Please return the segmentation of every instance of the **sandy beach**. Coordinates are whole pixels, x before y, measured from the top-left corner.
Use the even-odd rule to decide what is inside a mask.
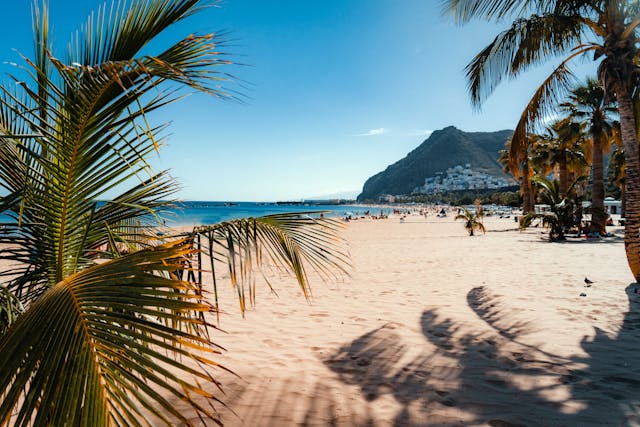
[[[568,425],[638,425],[640,421],[640,366],[637,362],[637,344],[640,337],[638,300],[627,265],[620,230],[612,229],[615,237],[548,244],[543,229],[517,230],[513,219],[486,218],[487,235],[468,237],[460,221],[414,215],[402,222],[396,217],[376,221],[368,219],[350,222],[345,230],[353,265],[351,275],[338,283],[313,282],[313,299],[307,303],[292,278],[274,278],[278,296],[259,286],[256,306],[242,318],[233,291],[225,285],[220,327],[229,332],[215,334],[213,340],[227,350],[218,360],[239,376],[218,372],[218,378],[223,384],[227,408],[218,407],[226,426],[288,426],[292,425],[389,426],[456,425],[470,426]],[[595,283],[585,288],[585,276]]]

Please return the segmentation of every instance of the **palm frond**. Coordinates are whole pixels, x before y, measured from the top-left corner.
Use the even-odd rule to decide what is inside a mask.
[[[476,228],[486,234],[486,230],[483,224],[480,220],[483,215],[481,206],[477,208],[476,213],[466,208],[462,207],[462,212],[457,215],[454,220],[465,220],[464,228],[468,231],[470,236],[473,236],[473,232]]]
[[[218,352],[214,344],[193,331],[206,327],[197,314],[212,311],[212,306],[203,301],[195,285],[171,278],[172,271],[182,267],[180,259],[192,253],[192,247],[185,240],[142,251],[86,269],[61,281],[50,289],[11,325],[0,341],[0,363],[3,368],[0,374],[0,421],[18,425],[36,424],[59,425],[133,425],[150,424],[147,415],[152,413],[168,424],[178,421],[189,426],[190,420],[177,409],[168,396],[185,402],[201,416],[219,422],[215,410],[203,405],[195,396],[217,400],[206,388],[207,383],[217,387],[217,381],[205,370],[218,366],[209,356]],[[189,377],[203,381],[206,385],[201,386]]]
[[[211,389],[219,385],[206,369],[217,366],[210,356],[218,351],[208,338],[205,314],[218,308],[202,299],[202,248],[206,248],[212,262],[225,262],[245,310],[245,285],[252,303],[256,294],[252,271],[277,267],[293,273],[307,298],[310,294],[308,272],[314,270],[323,280],[348,271],[348,254],[338,234],[342,224],[332,219],[315,218],[313,213],[284,214],[239,220],[198,228],[175,242],[162,244],[152,228],[156,212],[169,205],[177,187],[167,172],[155,173],[145,159],[162,146],[164,126],[149,123],[148,114],[179,98],[177,87],[227,97],[219,82],[229,77],[217,67],[230,63],[218,49],[219,36],[209,34],[184,36],[156,54],[149,43],[168,28],[210,3],[204,0],[130,0],[103,6],[74,37],[64,61],[57,56],[50,41],[47,7],[35,7],[34,19],[36,59],[24,58],[27,80],[0,86],[0,185],[7,196],[0,198],[0,212],[6,220],[0,226],[0,259],[12,262],[11,268],[0,273],[7,283],[0,291],[0,367],[0,423],[19,425],[151,425],[150,414],[167,423],[190,424],[189,418],[175,406],[175,399],[187,403],[200,418],[219,422],[216,412],[196,399],[198,395],[215,402]],[[124,184],[131,187],[108,202],[97,201]],[[172,90],[164,90],[167,82],[176,82]]]
[[[20,279],[18,293],[22,293],[22,287],[52,286],[85,265],[88,253],[107,241],[110,229],[124,221],[144,217],[166,203],[177,188],[165,174],[154,174],[145,158],[161,146],[163,126],[151,126],[146,118],[149,113],[177,99],[175,91],[156,90],[164,83],[171,80],[193,89],[221,96],[219,65],[230,63],[217,48],[218,37],[211,35],[188,35],[155,55],[136,56],[157,35],[211,2],[199,0],[135,0],[102,7],[76,35],[69,49],[68,62],[59,61],[49,43],[47,7],[35,7],[34,19],[36,60],[25,58],[27,75],[31,76],[36,88],[24,81],[10,89],[2,86],[0,100],[0,182],[10,193],[21,194],[18,215],[15,207],[6,213],[16,221],[7,225],[8,232],[0,233],[0,240],[19,234],[17,244],[0,255],[22,263],[22,271],[30,277]],[[106,206],[96,208],[93,202],[132,179],[141,183]],[[29,295],[37,297],[42,290]]]
[[[559,187],[559,182],[556,180],[552,180],[548,178],[543,176],[537,175],[532,179],[533,183],[544,190],[543,195],[545,203],[551,205],[559,204],[561,201]]]
[[[0,335],[5,334],[8,328],[24,311],[24,307],[19,298],[7,288],[3,286],[0,286]]]
[[[542,0],[445,0],[440,2],[442,3],[444,12],[452,14],[458,22],[465,23],[473,19],[493,20],[498,21],[506,17],[523,15],[532,10],[539,10],[545,8],[549,9],[554,2]]]
[[[505,77],[515,77],[532,65],[539,63],[550,56],[567,52],[571,47],[581,44],[582,20],[581,16],[560,16],[552,14],[542,15],[534,15],[526,19],[518,19],[506,30],[501,33],[470,62],[466,69],[469,90],[473,104],[479,106],[493,91]]]
[[[265,268],[282,269],[294,275],[304,295],[308,298],[311,294],[306,267],[310,268],[324,280],[335,279],[338,274],[347,274],[350,263],[344,240],[338,235],[344,226],[335,219],[317,217],[322,212],[302,212],[270,215],[264,217],[239,219],[209,226],[196,227],[191,234],[192,238],[198,235],[206,239],[206,243],[202,243],[211,260],[225,263],[233,285],[236,286],[241,310],[245,310],[247,306],[246,298],[247,294],[252,304],[255,288],[252,280],[255,270],[261,271]],[[214,279],[214,294],[217,300],[216,282]],[[212,263],[210,269],[215,270]]]
[[[569,68],[567,68],[567,63],[576,56],[574,54],[566,60],[561,62],[537,89],[522,113],[517,124],[511,139],[510,150],[510,165],[512,169],[516,169],[528,143],[527,136],[531,133],[538,131],[544,118],[549,117],[556,109],[559,102],[575,80],[575,77]]]

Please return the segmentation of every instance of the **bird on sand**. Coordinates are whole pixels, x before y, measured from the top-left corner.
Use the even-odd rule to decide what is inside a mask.
[[[592,282],[593,283],[595,283],[588,278],[586,276],[584,280],[585,286],[586,287],[591,287]]]

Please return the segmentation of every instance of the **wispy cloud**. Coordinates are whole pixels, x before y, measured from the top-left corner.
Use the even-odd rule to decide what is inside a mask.
[[[425,129],[416,129],[405,131],[392,131],[386,128],[375,128],[362,133],[356,134],[353,136],[364,137],[386,135],[392,135],[402,137],[426,137],[430,136],[433,132],[433,130]]]
[[[410,133],[411,136],[428,136],[432,134],[433,132],[433,130],[424,129],[422,130],[415,130]]]
[[[376,136],[386,134],[388,131],[384,128],[378,128],[376,129],[372,129],[365,132],[364,133],[356,134],[356,136],[360,136],[364,137],[369,136]]]

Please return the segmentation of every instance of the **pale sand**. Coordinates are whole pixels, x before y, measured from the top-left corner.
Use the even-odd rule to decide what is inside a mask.
[[[404,224],[397,218],[353,221],[345,231],[353,261],[352,275],[340,283],[313,282],[313,300],[308,304],[291,278],[274,280],[279,296],[272,295],[265,286],[258,289],[257,306],[242,320],[233,292],[225,286],[221,326],[228,334],[215,333],[213,340],[228,349],[218,360],[241,377],[220,373],[228,409],[218,407],[227,426],[354,425],[372,426],[469,425],[635,425],[640,423],[640,295],[631,294],[633,279],[627,267],[620,228],[615,238],[551,244],[539,228],[518,233],[514,219],[486,218],[487,234],[468,238],[461,222],[431,217],[409,216]],[[583,287],[585,275],[595,282],[590,288]]]

